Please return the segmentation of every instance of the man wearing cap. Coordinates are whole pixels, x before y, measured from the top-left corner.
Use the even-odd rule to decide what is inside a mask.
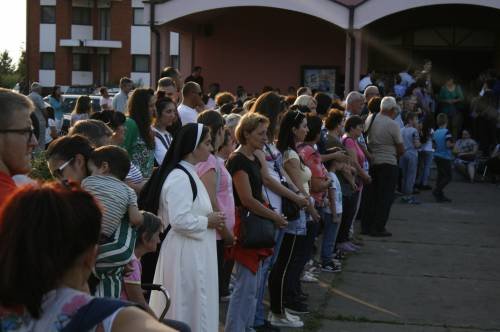
[[[398,178],[398,165],[397,158],[404,153],[404,147],[399,126],[394,120],[399,113],[399,107],[393,97],[384,97],[381,102],[381,109],[379,113],[369,115],[365,123],[365,128],[371,127],[367,137],[368,148],[372,156],[370,171],[372,179],[372,184],[367,194],[366,211],[363,215],[362,222],[362,233],[378,237],[384,237],[393,235],[384,228],[389,217],[390,211],[394,198],[394,194]]]
[[[34,82],[31,86],[31,92],[28,96],[34,104],[34,108],[30,115],[37,133],[38,147],[35,149],[38,151],[43,151],[45,148],[45,141],[46,125],[47,123],[44,114],[45,109],[46,105],[41,96],[42,86],[38,82]]]

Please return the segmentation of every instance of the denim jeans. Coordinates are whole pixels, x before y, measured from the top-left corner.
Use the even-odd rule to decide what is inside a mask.
[[[321,251],[321,260],[322,264],[331,263],[333,256],[334,249],[337,235],[339,227],[339,223],[334,223],[333,219],[333,215],[329,213],[324,213],[323,216],[324,223],[322,244]]]
[[[419,154],[419,163],[418,174],[417,178],[416,183],[421,186],[428,185],[428,181],[430,176],[430,170],[432,162],[433,156],[433,152],[431,151],[421,151]]]
[[[256,274],[238,262],[235,262],[235,282],[228,308],[225,325],[225,331],[251,331],[254,324],[255,313],[257,301],[257,292],[261,277],[261,265]]]
[[[276,233],[275,237],[276,241],[274,249],[273,255],[268,257],[262,261],[260,271],[261,277],[258,285],[257,294],[257,300],[255,312],[254,326],[256,327],[264,325],[266,319],[265,310],[263,302],[267,282],[269,273],[277,258],[285,232],[280,228]]]
[[[402,193],[405,195],[410,195],[413,193],[413,189],[415,182],[418,164],[418,158],[417,154],[409,152],[405,152],[401,157],[399,162],[399,166],[401,170],[402,174]]]

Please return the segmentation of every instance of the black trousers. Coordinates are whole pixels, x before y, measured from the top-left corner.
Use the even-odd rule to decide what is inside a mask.
[[[452,162],[451,160],[438,157],[433,157],[437,167],[437,178],[434,193],[438,195],[443,195],[443,189],[448,185],[452,178]]]
[[[386,164],[377,164],[370,167],[370,174],[372,178],[372,183],[367,188],[367,194],[366,209],[362,219],[362,232],[364,233],[384,231],[389,217],[391,208],[394,200],[394,193],[398,181],[399,171],[398,167],[396,165]]]
[[[307,236],[303,235],[296,235],[293,245],[294,254],[285,272],[285,276],[284,280],[282,301],[286,303],[292,303],[297,301],[297,297],[301,294],[301,286],[300,279],[304,266],[305,256],[305,252],[307,248]],[[291,241],[291,239],[286,240],[289,234],[285,234],[282,245],[282,248],[285,241]],[[277,313],[280,311],[274,311],[273,312]],[[272,309],[275,306],[271,305]],[[277,305],[275,308],[279,308]],[[281,248],[280,251],[281,254]]]
[[[234,260],[224,260],[224,240],[217,240],[217,251],[218,269],[218,273],[219,295],[220,297],[229,295],[229,287],[230,279],[232,271],[234,264]]]
[[[483,153],[484,156],[488,156],[492,148],[497,144],[496,133],[497,128],[496,127],[496,121],[481,116],[476,119],[477,128],[477,132],[479,144],[479,148]]]
[[[297,240],[297,236],[292,234],[285,233],[280,247],[278,255],[269,275],[268,284],[270,299],[270,307],[272,312],[276,314],[282,314],[284,306],[283,300],[285,292],[285,285],[290,275],[287,271],[292,264],[297,255],[297,248],[296,244]],[[300,277],[300,270],[298,276]]]
[[[337,237],[337,243],[345,242],[349,240],[349,232],[356,213],[357,203],[359,198],[360,192],[356,192],[351,195],[342,197],[342,215],[341,222]]]

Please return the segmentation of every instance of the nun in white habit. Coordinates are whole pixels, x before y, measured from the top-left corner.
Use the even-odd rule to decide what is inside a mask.
[[[154,277],[154,283],[164,285],[171,295],[171,305],[166,317],[187,323],[194,332],[213,332],[218,331],[219,312],[217,259],[216,246],[216,228],[222,228],[224,224],[224,214],[217,212],[213,212],[209,196],[194,167],[199,162],[206,161],[212,150],[208,128],[200,124],[188,124],[183,126],[175,137],[157,176],[158,215],[163,221],[165,229],[170,225],[170,229],[161,247]],[[152,292],[149,305],[158,316],[165,307],[165,299],[160,292]],[[192,179],[196,187],[196,194],[193,200]]]

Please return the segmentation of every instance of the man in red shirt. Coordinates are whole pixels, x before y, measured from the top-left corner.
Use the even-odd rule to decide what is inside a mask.
[[[31,101],[25,96],[7,89],[0,88],[0,207],[8,195],[15,190],[16,186],[11,177],[17,174],[25,174],[29,172],[31,168],[31,153],[38,143],[33,133],[32,124],[30,118],[30,113],[34,107]]]

